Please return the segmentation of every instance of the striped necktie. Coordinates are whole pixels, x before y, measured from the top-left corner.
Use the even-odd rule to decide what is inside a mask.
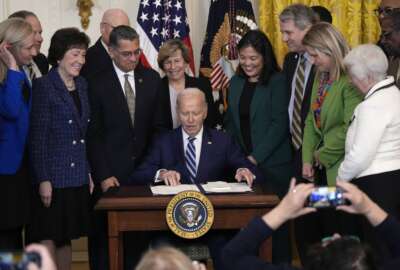
[[[196,176],[197,172],[196,165],[196,153],[195,149],[194,140],[197,138],[193,137],[189,137],[188,140],[187,147],[185,153],[185,158],[186,168],[188,169],[190,180],[193,183],[195,183]]]
[[[129,79],[129,74],[124,74],[125,80],[124,85],[124,89],[128,107],[131,119],[132,124],[134,127],[135,111],[135,94],[130,83],[129,82],[128,77]]]
[[[306,60],[303,54],[300,57],[300,62],[296,73],[295,88],[295,93],[293,107],[292,124],[291,128],[292,132],[292,143],[296,150],[300,149],[302,143],[303,137],[303,133],[301,123],[301,110],[303,99],[304,88],[305,70],[305,62]]]

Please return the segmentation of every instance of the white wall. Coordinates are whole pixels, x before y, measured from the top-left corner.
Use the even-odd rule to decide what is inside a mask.
[[[78,14],[78,9],[76,5],[76,0],[0,0],[0,20],[6,19],[8,15],[18,10],[29,10],[34,12],[39,18],[42,24],[44,41],[43,42],[41,52],[47,55],[50,39],[54,32],[58,29],[64,27],[77,27],[83,30],[80,23],[80,18]],[[189,18],[190,34],[196,63],[196,70],[198,70],[201,49],[207,24],[208,12],[211,0],[185,0],[188,17]],[[141,0],[93,0],[94,4],[89,26],[86,32],[93,43],[99,38],[99,26],[103,12],[109,8],[120,8],[126,11],[130,18],[132,27],[134,28],[140,1]],[[251,0],[257,18],[258,18],[257,9],[259,0]]]

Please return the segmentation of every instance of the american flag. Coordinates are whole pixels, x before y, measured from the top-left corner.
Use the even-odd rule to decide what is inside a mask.
[[[158,71],[159,71],[157,60],[158,52],[161,45],[167,40],[174,38],[178,38],[182,40],[189,49],[190,53],[191,61],[189,64],[190,69],[189,74],[193,75],[195,70],[192,47],[189,34],[189,28],[185,5],[185,0],[141,0],[137,16],[136,29],[140,37],[140,45],[143,50],[143,52],[141,60],[143,64],[149,66]]]

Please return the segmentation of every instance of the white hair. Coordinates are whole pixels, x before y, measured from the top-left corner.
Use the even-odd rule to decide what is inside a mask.
[[[192,88],[187,88],[179,93],[177,97],[177,106],[178,110],[182,99],[186,97],[199,98],[201,101],[203,105],[207,107],[207,103],[206,100],[205,95],[200,89],[190,87]]]
[[[388,67],[388,61],[386,56],[384,52],[377,45],[371,44],[364,44],[356,47],[349,52],[344,59],[344,64],[350,76],[355,78],[359,80],[364,80],[370,78],[376,82],[383,80],[386,76]]]

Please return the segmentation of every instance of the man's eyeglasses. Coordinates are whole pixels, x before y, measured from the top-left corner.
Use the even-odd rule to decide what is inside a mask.
[[[141,54],[142,50],[143,49],[139,48],[132,52],[130,51],[122,51],[122,52],[118,50],[117,50],[120,55],[124,58],[129,58],[133,56],[134,54],[136,57],[139,56]]]
[[[378,16],[382,16],[384,17],[389,15],[393,12],[397,10],[400,10],[400,8],[387,7],[381,8],[383,7],[380,7],[374,10],[374,11],[376,15],[376,16],[380,17]]]

